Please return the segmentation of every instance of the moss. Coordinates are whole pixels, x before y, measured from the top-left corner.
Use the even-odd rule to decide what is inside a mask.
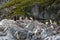
[[[29,7],[29,6],[32,6],[36,4],[39,4],[39,5],[48,5],[51,4],[52,6],[55,6],[57,2],[60,2],[60,0],[55,0],[53,4],[53,0],[11,0],[10,2],[8,2],[2,5],[0,8],[8,8],[12,6],[15,6],[16,8],[14,10],[11,8],[12,9],[11,12],[9,14],[12,14],[10,16],[13,16],[13,15],[25,15],[24,8]],[[13,13],[12,11],[14,11]],[[52,4],[51,3],[52,3]]]

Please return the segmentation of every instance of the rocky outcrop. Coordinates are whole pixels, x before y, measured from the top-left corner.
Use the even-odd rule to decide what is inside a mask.
[[[4,19],[1,21],[0,22],[0,40],[60,40],[60,28],[59,30],[60,26],[58,26],[56,25],[58,24],[54,23],[50,25],[44,24],[36,20],[34,22],[33,19],[29,20],[27,18],[23,20],[20,18],[20,20],[16,20],[18,21]],[[53,28],[52,29],[52,27],[53,27]]]

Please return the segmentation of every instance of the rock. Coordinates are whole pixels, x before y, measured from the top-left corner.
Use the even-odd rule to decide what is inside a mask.
[[[44,40],[60,40],[60,34],[56,35],[54,35],[46,37]]]
[[[3,19],[5,20],[0,21],[1,25],[0,26],[0,40],[60,40],[59,37],[60,39],[60,32],[58,33],[60,27],[55,23],[52,23],[53,27],[55,28],[53,30],[49,24],[49,26],[46,24],[44,24],[36,20],[32,20],[34,21],[26,19],[22,20],[23,21],[17,20],[18,21]],[[55,27],[55,25],[56,25],[56,26]]]

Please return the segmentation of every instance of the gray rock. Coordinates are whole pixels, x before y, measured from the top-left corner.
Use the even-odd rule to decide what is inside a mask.
[[[53,27],[55,27],[54,29],[51,28],[51,26],[47,26],[46,24],[43,24],[44,23],[38,22],[36,19],[35,21],[29,20],[28,19],[22,20],[21,22],[19,19],[18,21],[14,21],[14,20],[7,20],[7,19],[5,19],[0,22],[1,23],[1,26],[0,26],[0,40],[6,40],[6,39],[8,40],[9,39],[9,40],[47,40],[48,39],[48,40],[59,40],[60,36],[59,34],[57,34],[58,29],[60,28],[58,27],[58,29],[56,29],[56,27],[57,25],[53,23],[54,24]],[[54,25],[56,25],[56,26],[54,26]],[[27,21],[28,20],[28,21]],[[60,32],[59,33],[60,33]]]

